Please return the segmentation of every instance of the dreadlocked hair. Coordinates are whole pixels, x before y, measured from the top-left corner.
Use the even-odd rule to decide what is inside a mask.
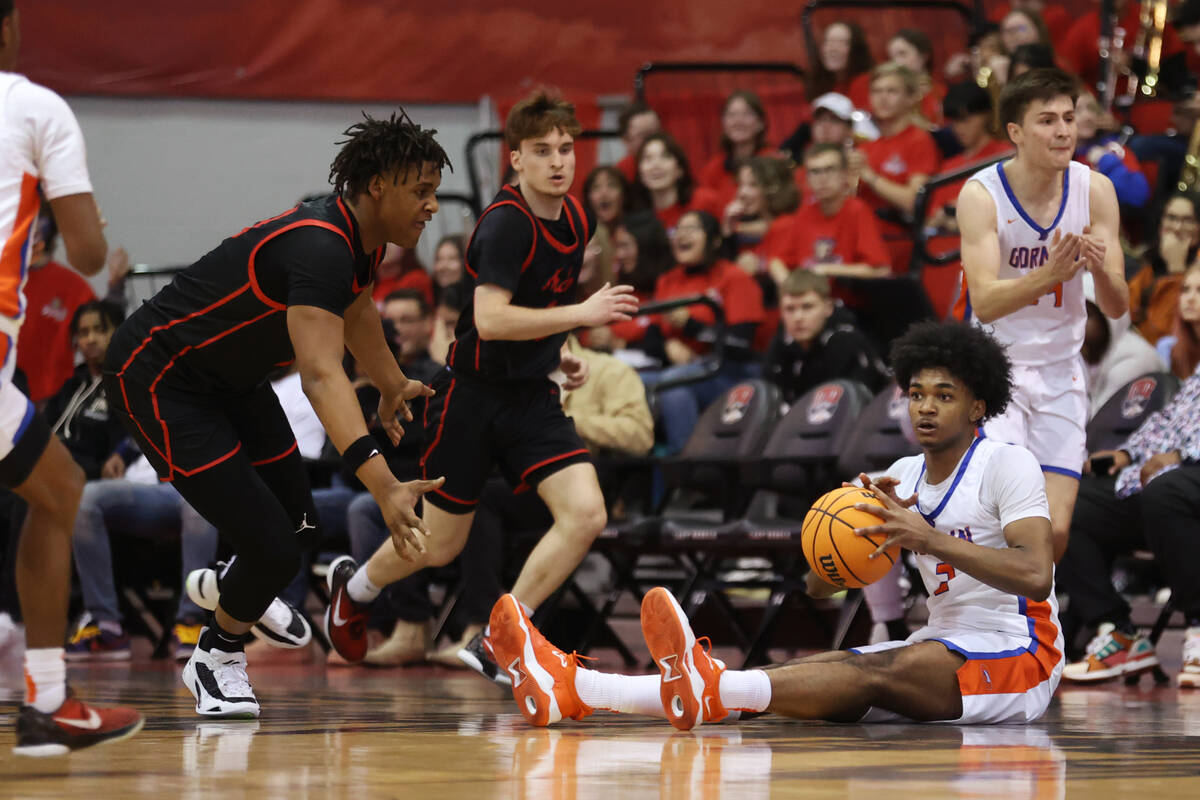
[[[1012,366],[1004,348],[998,341],[980,327],[960,322],[944,322],[926,321],[913,324],[891,347],[890,359],[896,381],[901,389],[907,391],[913,376],[925,368],[942,368],[967,387],[974,397],[985,403],[984,421],[1003,412],[1012,397]]]
[[[424,129],[410,119],[402,108],[385,120],[376,120],[363,111],[363,121],[351,126],[343,132],[347,138],[336,143],[342,147],[331,164],[329,180],[338,194],[352,197],[365,192],[372,177],[396,171],[396,183],[406,179],[410,170],[415,168],[419,173],[425,164],[431,164],[439,171],[445,167],[453,168],[445,151],[434,138],[437,131],[433,129]]]

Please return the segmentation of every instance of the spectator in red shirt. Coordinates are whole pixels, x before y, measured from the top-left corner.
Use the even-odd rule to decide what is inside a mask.
[[[652,209],[670,234],[685,212],[692,210],[702,210],[719,217],[723,209],[714,193],[695,184],[688,158],[680,145],[668,132],[658,132],[647,137],[638,152],[638,179],[632,190],[635,205]]]
[[[824,29],[820,45],[818,62],[812,66],[807,79],[807,94],[811,100],[829,92],[837,92],[849,96],[851,84],[857,79],[869,74],[875,63],[864,31],[856,22],[839,21],[829,25]]]
[[[384,300],[391,292],[403,288],[420,291],[430,306],[434,303],[434,288],[433,280],[420,261],[414,251],[389,243],[387,247],[382,261],[376,271],[376,277],[372,295],[376,305],[381,307]]]
[[[656,112],[644,103],[636,101],[621,109],[618,116],[618,131],[627,153],[616,165],[629,184],[634,183],[637,179],[637,170],[636,155],[647,137],[661,130],[661,122]]]
[[[719,256],[722,246],[719,221],[712,214],[691,210],[682,216],[672,239],[672,249],[678,265],[658,279],[654,299],[658,301],[693,295],[707,295],[721,304],[725,315],[724,360],[717,374],[699,381],[670,389],[657,394],[668,447],[673,452],[679,452],[691,434],[702,411],[721,394],[739,381],[760,374],[761,368],[751,347],[763,317],[762,297],[758,284],[737,266]],[[704,305],[677,309],[664,314],[660,322],[665,340],[665,349],[671,369],[642,375],[648,386],[681,375],[694,376],[704,371],[700,361],[710,350],[718,334],[713,313]]]
[[[631,286],[640,306],[652,301],[658,278],[675,264],[667,232],[653,212],[646,210],[627,214],[613,230],[613,270],[616,282]],[[639,314],[632,319],[588,331],[588,347],[614,354],[635,368],[660,367],[666,361],[661,330],[654,315]]]
[[[767,118],[765,109],[759,97],[752,91],[737,89],[728,96],[722,108],[721,121],[722,128],[721,153],[714,157],[699,171],[698,184],[716,194],[718,205],[723,209],[733,200],[737,192],[737,168],[750,157],[768,152],[766,145]]]
[[[940,158],[936,143],[930,134],[914,123],[913,114],[918,88],[916,76],[904,66],[886,62],[873,70],[871,85],[871,109],[874,120],[880,131],[880,138],[865,143],[850,155],[850,173],[857,179],[858,191],[863,200],[884,219],[883,234],[891,252],[893,269],[898,273],[906,271],[911,257],[911,239],[903,219],[912,212],[917,192],[938,169]]]
[[[943,163],[940,172],[946,173],[1014,151],[1010,143],[994,136],[994,112],[991,95],[971,80],[950,87],[943,106],[950,129],[964,151]],[[928,204],[928,226],[942,234],[930,237],[927,247],[935,255],[957,250],[959,245],[956,211],[957,197],[967,178],[934,189]],[[961,263],[957,261],[938,267],[926,265],[922,271],[922,283],[937,315],[944,318],[949,311],[961,282]]]
[[[90,284],[75,271],[52,260],[57,238],[57,229],[48,203],[44,203],[35,224],[36,228],[24,291],[26,305],[20,345],[17,351],[17,366],[28,378],[30,400],[40,405],[53,396],[64,383],[72,377],[75,369],[75,351],[69,322],[79,307],[96,299]]]
[[[751,275],[766,274],[769,255],[782,247],[790,234],[792,215],[800,205],[799,191],[794,180],[793,171],[786,161],[768,156],[754,156],[739,167],[736,197],[726,206],[726,212],[722,222],[722,233],[737,265]]]
[[[816,144],[805,153],[805,166],[814,200],[797,213],[793,220],[790,235],[781,249],[773,255],[770,266],[771,273],[778,283],[783,283],[792,269],[806,269],[831,277],[884,277],[890,273],[890,256],[882,238],[877,220],[871,209],[860,199],[851,195],[847,153],[836,144]],[[837,295],[849,305],[856,304],[847,292],[838,288]]]
[[[1026,10],[1040,15],[1049,36],[1049,41],[1061,41],[1068,32],[1073,21],[1071,14],[1066,7],[1060,4],[1048,4],[1041,0],[1013,0],[1012,4],[1006,3],[995,8],[989,18],[998,23],[1002,22],[1012,10]]]
[[[584,204],[593,211],[598,226],[603,226],[611,230],[615,224],[626,211],[629,198],[629,183],[618,167],[605,165],[594,168],[585,179],[583,187]]]

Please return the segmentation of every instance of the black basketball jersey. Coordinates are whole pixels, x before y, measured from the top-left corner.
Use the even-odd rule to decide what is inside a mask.
[[[530,308],[548,308],[576,303],[578,278],[586,247],[596,223],[575,197],[566,196],[559,220],[550,221],[537,218],[517,188],[505,186],[481,215],[468,245],[464,268],[476,284],[493,284],[512,292],[512,305]],[[481,340],[475,325],[473,295],[460,317],[447,363],[453,370],[492,380],[514,380],[546,377],[558,366],[566,332],[532,341]]]
[[[249,391],[295,358],[284,312],[292,305],[316,306],[339,316],[371,282],[384,249],[364,254],[356,221],[340,197],[330,196],[296,206],[280,215],[258,223],[229,238],[176,276],[172,282],[134,312],[116,333],[108,351],[106,369],[117,374],[135,376],[153,392],[161,388],[195,394],[220,395]]]

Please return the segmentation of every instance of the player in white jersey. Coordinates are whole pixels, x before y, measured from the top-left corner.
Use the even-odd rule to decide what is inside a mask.
[[[887,507],[859,505],[882,516],[883,524],[859,530],[860,535],[886,535],[876,555],[894,544],[915,552],[929,596],[929,624],[902,640],[846,651],[825,652],[765,670],[728,670],[696,639],[679,605],[662,586],[648,592],[642,604],[642,632],[661,675],[616,676],[579,667],[576,657],[557,650],[537,632],[513,596],[504,595],[492,611],[489,633],[498,663],[512,675],[514,696],[523,715],[534,725],[545,725],[566,717],[579,719],[599,709],[664,717],[680,730],[729,718],[736,712],[771,712],[798,718],[848,722],[903,720],[964,723],[1029,722],[1044,713],[1062,673],[1062,643],[1053,591],[1052,536],[1043,479],[1036,459],[1022,447],[977,436],[976,429],[986,419],[1003,411],[1012,392],[1011,367],[1001,345],[982,329],[960,323],[925,322],[914,326],[892,346],[892,364],[898,383],[909,392],[909,413],[924,455],[898,460],[881,480],[866,484]],[[839,590],[809,574],[809,593],[825,597]]]
[[[1057,561],[1064,551],[1086,451],[1085,426],[1087,419],[1086,371],[1080,354],[1086,323],[1081,271],[1090,271],[1095,279],[1097,305],[1105,315],[1116,319],[1128,310],[1128,292],[1118,237],[1119,215],[1115,191],[1109,178],[1072,161],[1077,139],[1074,109],[1079,85],[1074,77],[1058,69],[1032,70],[1007,84],[999,100],[999,117],[1016,149],[1016,157],[978,172],[965,184],[957,202],[964,281],[955,316],[987,327],[1007,348],[1014,367],[1015,396],[1004,414],[990,421],[984,430],[989,437],[1026,446],[1037,458],[1045,475]]]
[[[17,588],[26,631],[25,672],[26,697],[17,717],[16,754],[40,756],[65,754],[71,750],[134,735],[144,723],[140,714],[131,708],[95,708],[78,701],[66,687],[63,648],[66,632],[74,519],[85,482],[85,475],[24,394],[12,384],[18,336],[25,309],[23,290],[41,194],[50,202],[71,265],[87,276],[98,273],[104,264],[107,246],[87,170],[82,133],[68,106],[58,95],[10,71],[15,67],[20,43],[19,18],[12,0],[0,0],[0,237],[0,365],[0,483],[27,501],[29,509],[21,531],[16,566]]]

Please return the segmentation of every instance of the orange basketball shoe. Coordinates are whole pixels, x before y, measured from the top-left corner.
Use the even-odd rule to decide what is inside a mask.
[[[574,686],[578,659],[576,653],[566,654],[549,643],[533,625],[518,600],[511,594],[505,594],[497,602],[491,611],[488,639],[497,664],[512,677],[512,692],[522,714],[531,725],[543,727],[566,718],[581,719],[591,714],[594,710],[582,702]]]
[[[33,756],[50,756],[63,755],[75,750],[103,743],[119,741],[135,735],[143,726],[145,720],[137,710],[127,707],[111,707],[105,708],[90,706],[77,699],[68,686],[66,699],[55,712],[44,713],[31,706],[22,705],[16,719],[17,739],[13,752],[18,755]]]
[[[662,587],[655,587],[644,597],[641,608],[641,622],[643,634],[653,659],[661,673],[661,699],[667,718],[675,728],[686,731],[702,723],[719,721],[728,715],[728,711],[720,701],[719,690],[720,675],[725,669],[724,663],[712,657],[704,645],[708,639],[697,640],[682,609],[669,591]]]

